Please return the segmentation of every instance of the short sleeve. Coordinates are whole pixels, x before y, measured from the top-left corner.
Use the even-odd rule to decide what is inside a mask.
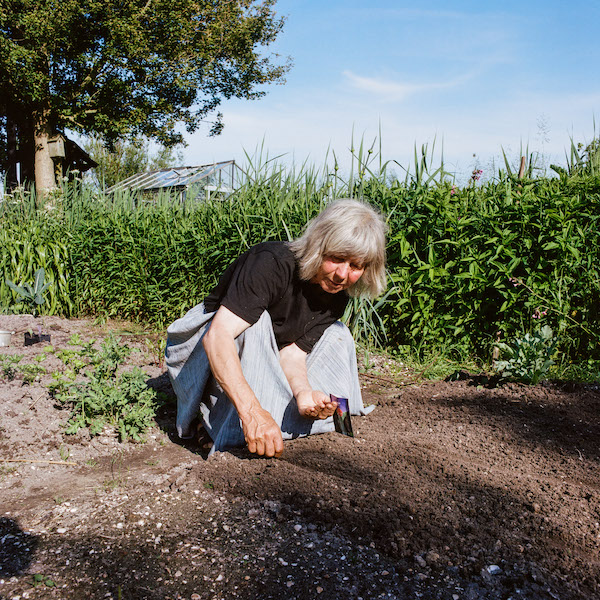
[[[290,266],[278,259],[278,257],[268,250],[261,250],[243,256],[234,266],[225,292],[219,304],[224,306],[243,319],[251,325],[257,322],[263,312],[270,306],[282,298],[291,282],[293,271]]]

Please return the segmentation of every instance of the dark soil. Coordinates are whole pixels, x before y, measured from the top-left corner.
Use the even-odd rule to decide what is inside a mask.
[[[20,600],[25,598],[220,599],[298,598],[560,600],[600,599],[600,390],[594,385],[549,383],[533,387],[511,384],[492,387],[483,380],[465,373],[458,381],[414,382],[403,366],[381,358],[362,375],[365,403],[378,405],[370,416],[353,419],[354,439],[334,433],[287,442],[281,459],[257,459],[243,450],[208,457],[206,438],[183,446],[174,435],[175,401],[165,403],[145,443],[120,443],[112,430],[91,439],[86,430],[68,437],[61,426],[69,416],[46,392],[52,370],[65,367],[49,353],[41,363],[48,371],[30,384],[0,374],[0,569],[0,598]],[[172,393],[151,336],[112,324],[97,327],[89,321],[45,320],[55,348],[65,347],[74,332],[87,341],[117,330],[124,342],[141,350],[129,360],[147,371],[149,384]],[[24,354],[21,364],[34,363],[44,344],[23,347],[23,334],[33,323],[29,316],[2,316],[0,329],[17,330],[10,348],[0,348],[0,356]]]

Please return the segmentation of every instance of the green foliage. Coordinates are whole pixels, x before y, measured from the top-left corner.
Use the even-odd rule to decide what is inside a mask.
[[[34,382],[39,376],[46,373],[46,369],[39,364],[24,364],[19,366],[19,369],[23,376],[23,380],[25,384],[30,384]]]
[[[364,298],[352,297],[341,320],[348,326],[354,339],[362,342],[368,347],[384,348],[387,340],[386,331],[381,316],[382,308],[388,297],[391,291],[391,289],[380,298],[374,301]]]
[[[276,40],[284,21],[275,14],[274,0],[256,0],[152,2],[136,0],[15,0],[0,6],[0,115],[16,126],[22,146],[27,145],[33,163],[34,145],[30,143],[33,133],[69,130],[85,134],[96,134],[112,142],[125,136],[146,136],[168,146],[182,142],[177,123],[183,123],[188,131],[194,131],[209,113],[213,113],[224,98],[254,99],[266,93],[258,86],[283,80],[289,64],[274,64],[272,57],[261,56],[263,49]],[[211,131],[214,135],[223,127],[218,113]]]
[[[16,379],[21,374],[24,384],[31,384],[42,374],[46,372],[45,368],[41,366],[41,362],[45,359],[45,355],[40,355],[35,359],[37,364],[30,363],[26,364],[20,364],[25,355],[16,354],[12,355],[0,355],[0,372],[2,379],[9,381]]]
[[[600,140],[596,135],[590,144],[576,143],[571,139],[570,153],[566,158],[566,167],[551,165],[551,169],[557,173],[562,178],[577,178],[589,176],[594,177],[600,176]]]
[[[524,337],[515,339],[511,345],[499,342],[498,347],[503,354],[508,358],[497,362],[495,366],[496,370],[503,378],[522,382],[533,385],[545,378],[554,362],[553,357],[557,344],[557,340],[554,336],[552,330],[549,326],[545,326],[532,333],[526,333]]]
[[[166,345],[166,337],[162,334],[145,339],[145,344],[151,358],[154,360],[155,364],[161,368],[164,366]]]
[[[46,290],[50,287],[50,283],[45,283],[45,273],[42,267],[35,272],[33,285],[27,284],[20,286],[6,278],[6,283],[9,287],[20,296],[20,302],[26,305],[31,311],[34,317],[37,316],[37,312],[39,307],[44,304],[45,300],[43,295]]]
[[[130,348],[111,336],[104,341],[99,351],[90,352],[89,346],[83,348],[80,357],[87,356],[86,370],[84,371],[85,381],[79,383],[74,382],[75,372],[54,375],[55,383],[51,386],[56,399],[71,408],[71,416],[67,423],[66,434],[75,434],[82,428],[89,427],[90,435],[98,435],[106,426],[115,427],[122,441],[130,439],[141,441],[145,432],[151,425],[158,406],[156,392],[147,386],[145,373],[136,367],[130,371],[118,372],[119,368],[131,352]],[[67,365],[79,365],[80,359],[74,359],[75,353],[62,351],[59,355]]]
[[[360,144],[354,153],[356,172],[345,182],[337,169],[325,166],[322,173],[308,167],[289,172],[266,159],[250,165],[248,182],[227,201],[179,202],[165,194],[152,203],[142,202],[133,193],[107,198],[84,189],[62,201],[52,213],[40,211],[31,197],[0,206],[0,266],[23,281],[40,264],[54,283],[48,291],[48,314],[117,317],[164,327],[203,299],[228,264],[249,246],[264,240],[286,240],[295,237],[332,197],[352,196],[370,199],[386,215],[389,226],[388,249],[389,286],[385,296],[372,302],[353,300],[345,317],[355,336],[367,345],[385,345],[392,350],[407,346],[424,357],[436,355],[440,348],[460,348],[461,354],[476,356],[489,363],[497,339],[508,340],[532,331],[540,324],[548,324],[556,334],[561,361],[600,360],[600,179],[590,175],[546,179],[519,178],[511,172],[492,182],[470,181],[463,189],[449,183],[445,170],[433,168],[424,148],[402,182],[387,170],[389,164],[377,164],[377,152]],[[0,302],[8,311],[15,305],[12,291],[0,281]]]
[[[600,381],[600,360],[596,360],[590,359],[579,361],[575,363],[567,360],[557,361],[557,363],[552,369],[552,375],[560,380],[567,381],[574,381],[581,382],[596,383]]]
[[[0,356],[0,371],[4,380],[10,381],[14,380],[17,375],[18,371],[18,367],[17,366],[23,358],[23,355],[15,354],[13,355],[4,355]]]
[[[413,192],[401,186],[391,186],[387,191],[377,187],[371,197],[377,199],[387,213],[393,212],[388,250],[390,275],[395,286],[383,316],[392,343],[400,345],[465,345],[482,358],[489,357],[499,331],[506,339],[535,325],[535,316],[547,311],[546,319],[561,338],[561,350],[575,357],[599,352],[598,302],[600,298],[600,258],[597,241],[600,236],[600,216],[598,209],[600,187],[593,179],[574,189],[570,181],[546,180],[519,182],[509,178],[502,181],[454,191],[448,184]],[[519,287],[512,284],[515,279],[523,283]]]
[[[36,573],[32,575],[31,584],[36,587],[43,585],[47,587],[55,587],[56,583],[48,576]]]

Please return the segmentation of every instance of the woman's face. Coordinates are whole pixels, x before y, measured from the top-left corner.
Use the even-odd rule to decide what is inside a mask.
[[[340,256],[330,255],[326,255],[323,260],[315,276],[311,279],[311,283],[317,284],[326,292],[334,294],[347,289],[359,280],[365,270],[365,266],[359,261],[355,259]]]

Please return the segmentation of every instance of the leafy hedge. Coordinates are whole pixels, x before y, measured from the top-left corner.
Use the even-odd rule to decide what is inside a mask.
[[[600,177],[577,182],[548,179],[521,182],[513,177],[502,182],[457,190],[449,186],[421,189],[393,186],[386,190],[378,185],[367,191],[392,218],[389,252],[389,264],[394,290],[384,318],[394,344],[458,345],[487,357],[497,339],[506,340],[533,329],[542,322],[550,325],[560,338],[562,350],[575,357],[598,357],[600,290]]]
[[[600,286],[600,177],[593,176],[520,181],[510,174],[499,181],[481,186],[473,181],[461,190],[447,183],[399,182],[364,171],[362,180],[351,182],[352,194],[371,199],[388,216],[390,288],[384,302],[377,303],[375,324],[383,323],[389,346],[408,345],[414,348],[453,346],[488,359],[492,345],[536,329],[537,324],[549,324],[559,336],[560,350],[573,359],[600,358],[599,326]],[[46,313],[74,316],[99,314],[135,320],[163,327],[201,300],[227,264],[246,248],[265,239],[288,239],[299,234],[307,220],[317,214],[329,197],[349,195],[348,189],[327,177],[321,184],[315,174],[287,175],[276,172],[248,185],[229,201],[182,204],[164,197],[151,203],[130,196],[108,200],[83,189],[59,194],[52,210],[35,208],[33,198],[5,199],[1,207],[0,266],[5,275],[0,282],[0,306],[6,311],[15,310],[16,299],[4,281],[6,277],[20,284],[32,279],[36,269],[43,266],[51,285]]]

